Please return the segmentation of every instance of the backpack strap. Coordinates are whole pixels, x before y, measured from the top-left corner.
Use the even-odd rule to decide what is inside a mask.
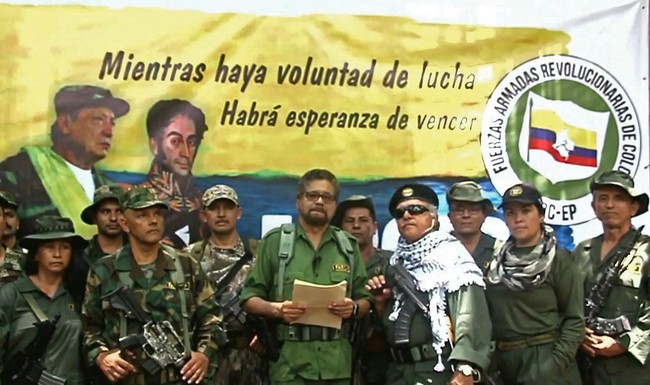
[[[295,224],[291,223],[281,225],[280,243],[279,248],[279,268],[278,272],[277,295],[279,301],[283,301],[284,277],[286,266],[293,256],[294,251],[295,235],[296,229]]]
[[[34,314],[38,320],[40,322],[44,322],[49,320],[48,318],[37,303],[32,294],[28,293],[21,293],[22,297],[23,296],[31,310]]]
[[[346,258],[348,259],[348,263],[350,267],[349,279],[348,280],[346,291],[349,299],[352,295],[352,281],[354,270],[354,249],[349,239],[344,231],[336,227],[332,227],[336,240],[338,246],[341,250]]]
[[[186,295],[184,291],[185,284],[184,273],[181,261],[175,250],[170,247],[164,245],[160,245],[165,253],[174,260],[175,269],[171,274],[171,278],[177,288],[180,288],[179,293],[181,313],[181,320],[183,336],[183,340],[187,352],[191,348],[188,322],[189,324],[189,316]]]

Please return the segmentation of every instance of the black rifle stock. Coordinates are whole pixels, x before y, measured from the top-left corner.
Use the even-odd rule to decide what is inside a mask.
[[[45,353],[56,329],[56,325],[60,318],[60,315],[56,315],[53,322],[49,320],[33,323],[37,329],[37,333],[33,340],[26,346],[24,350],[18,352],[7,361],[1,377],[3,384],[22,385],[66,385],[66,380],[45,371],[40,362],[40,360]]]

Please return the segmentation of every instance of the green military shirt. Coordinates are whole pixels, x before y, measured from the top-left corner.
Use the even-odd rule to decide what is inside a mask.
[[[82,319],[84,323],[84,343],[87,353],[87,363],[94,366],[100,347],[116,348],[120,336],[120,320],[122,312],[112,307],[107,299],[101,299],[120,284],[119,272],[128,272],[133,283],[132,292],[143,308],[151,317],[154,322],[169,321],[182,340],[183,336],[181,319],[180,298],[181,293],[186,296],[189,319],[189,332],[191,336],[191,350],[205,353],[212,364],[216,364],[217,341],[222,334],[219,324],[220,320],[219,308],[214,299],[214,290],[197,262],[187,254],[165,247],[161,247],[151,280],[146,279],[142,270],[133,257],[130,245],[126,245],[113,255],[102,258],[93,267],[88,276],[85,300],[82,309]],[[174,259],[179,258],[183,269],[184,281],[184,288],[176,287],[172,275],[176,269]],[[160,379],[151,379],[163,384],[180,383],[180,377],[170,369],[161,373]],[[139,372],[130,376],[121,383],[142,385],[149,375],[145,375],[143,369],[139,368]],[[127,317],[126,335],[141,333],[142,325],[136,320]],[[144,353],[140,351],[140,358],[144,358]]]
[[[503,374],[507,380],[535,384],[557,383],[571,385],[578,384],[580,380],[575,361],[575,354],[584,337],[584,322],[583,311],[584,295],[578,268],[565,250],[556,248],[556,254],[545,282],[529,290],[515,291],[500,283],[495,285],[488,282],[486,292],[493,328],[494,339],[498,342],[520,341],[526,338],[556,332],[558,336],[556,342],[506,351],[497,350],[496,357]],[[527,252],[533,248],[514,249],[515,254]]]
[[[0,365],[4,366],[12,356],[26,347],[36,337],[36,329],[33,324],[39,321],[27,303],[23,295],[28,293],[32,295],[43,313],[53,322],[55,315],[60,315],[54,334],[48,345],[41,362],[49,373],[66,379],[68,385],[81,385],[86,383],[82,370],[83,362],[81,351],[82,328],[78,306],[62,284],[57,290],[52,299],[34,285],[29,277],[23,276],[14,282],[3,286],[0,290],[0,312],[4,315],[8,327],[0,337],[0,346],[5,347]]]
[[[481,232],[481,236],[479,242],[476,247],[474,251],[471,255],[477,265],[484,273],[487,271],[488,267],[496,252],[498,252],[503,242],[499,241],[495,238],[485,233]],[[451,234],[456,236],[452,230]]]
[[[24,262],[24,255],[17,252],[13,249],[9,248],[5,250],[5,257],[3,262],[0,266],[0,287],[6,284],[17,280],[22,274]]]
[[[627,353],[610,358],[600,357],[593,359],[593,367],[596,384],[645,384],[650,375],[650,237],[643,234],[623,262],[625,267],[614,284],[611,293],[607,298],[603,308],[598,314],[599,317],[611,319],[622,315],[627,317],[633,329],[616,337],[617,341],[627,349]],[[596,277],[608,267],[615,254],[630,243],[634,235],[634,230],[630,230],[606,256],[601,262],[600,256],[603,242],[603,235],[581,242],[571,254],[579,265],[585,279],[585,292],[588,296],[596,282]]]
[[[340,249],[332,226],[328,227],[315,250],[301,225],[297,223],[293,256],[286,266],[283,282],[278,282],[280,237],[281,233],[280,227],[270,231],[258,245],[258,262],[250,273],[240,297],[242,303],[252,297],[259,297],[267,301],[280,302],[292,299],[293,284],[295,279],[321,284],[334,284],[347,280],[351,286],[351,296],[353,300],[365,299],[370,300],[370,296],[365,287],[367,277],[356,241],[351,235],[347,235],[354,247],[354,261],[349,261]],[[270,363],[270,376],[272,382],[292,381],[298,377],[309,380],[330,380],[351,378],[351,346],[347,337],[328,341],[284,341],[278,362]],[[284,285],[282,298],[277,297],[277,285]]]

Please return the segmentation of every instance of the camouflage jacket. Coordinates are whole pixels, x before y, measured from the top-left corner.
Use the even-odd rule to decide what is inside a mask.
[[[0,266],[0,286],[4,285],[10,282],[17,280],[22,274],[23,269],[24,261],[25,256],[17,252],[13,249],[6,249],[4,262]]]
[[[201,352],[207,355],[212,365],[216,365],[217,341],[222,332],[219,325],[221,321],[219,308],[214,299],[214,290],[196,261],[187,254],[165,247],[161,247],[151,280],[147,280],[133,256],[130,245],[126,245],[115,254],[100,259],[89,273],[86,289],[86,295],[82,309],[82,318],[84,329],[84,339],[83,343],[89,365],[94,365],[101,348],[115,349],[118,345],[121,311],[114,309],[107,299],[101,298],[116,288],[120,282],[119,272],[129,272],[129,276],[133,283],[132,292],[143,308],[154,322],[169,321],[182,339],[183,337],[179,296],[182,292],[186,297],[189,319],[189,332],[191,339],[191,350]],[[176,381],[150,378],[140,368],[137,374],[132,375],[122,382],[126,384],[140,384],[153,380],[159,383],[168,383]],[[183,288],[175,287],[171,272],[176,270],[174,259],[179,257],[183,270],[185,283]],[[142,333],[142,325],[135,320],[128,318],[126,335]],[[144,358],[144,353],[140,352],[140,358]]]

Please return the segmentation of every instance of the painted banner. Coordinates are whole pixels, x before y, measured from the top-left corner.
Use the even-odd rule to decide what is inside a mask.
[[[227,183],[238,191],[244,212],[239,232],[258,238],[268,226],[294,215],[296,178],[312,167],[331,169],[342,180],[342,198],[352,194],[372,195],[377,208],[383,247],[391,248],[396,236],[386,206],[391,194],[400,184],[416,181],[431,185],[440,197],[442,215],[449,211],[443,195],[450,184],[465,179],[477,180],[496,205],[505,189],[520,181],[536,184],[545,196],[548,223],[555,225],[562,245],[568,248],[599,230],[590,206],[589,180],[604,170],[618,169],[634,176],[638,188],[648,192],[648,1],[592,1],[588,8],[570,4],[550,8],[547,1],[511,2],[482,1],[236,2],[189,1],[174,5],[159,1],[12,2],[1,3],[0,119],[0,188],[17,193],[24,222],[53,211],[72,218],[80,232],[89,238],[96,229],[82,222],[78,213],[91,203],[94,187],[111,181],[125,186],[151,185],[171,205],[167,235],[180,245],[200,238],[198,215],[202,191],[217,183]],[[504,235],[498,213],[486,223],[486,230]],[[647,214],[634,219],[637,225],[650,222]]]

